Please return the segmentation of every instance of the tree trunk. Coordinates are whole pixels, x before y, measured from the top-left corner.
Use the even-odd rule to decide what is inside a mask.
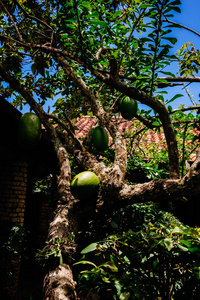
[[[75,217],[75,210],[76,202],[71,196],[71,199],[68,198],[68,204],[58,205],[56,209],[56,214],[52,223],[50,224],[48,241],[54,241],[57,237],[61,242],[61,254],[62,256],[58,265],[51,270],[47,273],[44,279],[44,299],[49,300],[60,300],[77,299],[76,292],[74,291],[76,284],[73,278],[72,270],[71,269],[72,257],[75,252],[76,248],[75,246],[74,235],[77,231],[77,221]]]

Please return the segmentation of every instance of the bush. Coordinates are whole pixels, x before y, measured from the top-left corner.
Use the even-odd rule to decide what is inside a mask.
[[[88,267],[80,272],[78,278],[79,285],[78,289],[85,289],[97,292],[101,299],[153,299],[151,300],[160,299],[200,299],[200,249],[199,245],[200,239],[199,228],[193,228],[184,225],[171,214],[159,210],[156,205],[151,203],[147,204],[136,204],[128,207],[115,214],[115,218],[111,221],[118,227],[118,233],[108,236],[105,240],[96,242],[91,244],[81,251],[82,259],[76,263],[76,267],[81,266]]]

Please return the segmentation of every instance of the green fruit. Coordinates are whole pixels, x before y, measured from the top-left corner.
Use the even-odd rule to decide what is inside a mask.
[[[130,120],[136,115],[138,107],[137,101],[128,97],[125,97],[121,99],[120,104],[120,110],[121,114],[124,119]]]
[[[74,177],[71,183],[71,191],[75,198],[77,198],[81,200],[87,200],[97,197],[98,192],[99,188],[99,183],[100,183],[98,178],[93,172],[89,171],[85,171],[80,173]]]
[[[92,138],[93,144],[96,149],[100,151],[103,151],[107,149],[108,147],[109,137],[107,132],[105,128],[101,126],[98,126],[94,128],[92,132]]]
[[[41,137],[41,123],[39,118],[36,114],[32,113],[24,113],[26,114],[22,115],[19,121],[18,126],[18,139],[19,143],[23,148],[30,149],[34,148],[38,143]]]

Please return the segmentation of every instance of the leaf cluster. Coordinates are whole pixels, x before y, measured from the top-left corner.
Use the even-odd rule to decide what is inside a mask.
[[[118,233],[109,236],[104,240],[91,244],[81,251],[83,256],[81,260],[74,265],[86,268],[81,270],[79,276],[79,289],[86,288],[97,291],[100,296],[103,295],[104,299],[157,299],[157,297],[161,297],[169,299],[179,299],[180,295],[184,299],[188,299],[191,297],[198,299],[199,288],[200,252],[199,243],[200,239],[199,230],[184,225],[177,219],[172,214],[161,211],[153,204],[136,204],[125,209],[122,214],[126,224],[125,226],[127,230],[123,230],[116,218],[114,223],[119,225]],[[129,222],[127,225],[127,217]]]

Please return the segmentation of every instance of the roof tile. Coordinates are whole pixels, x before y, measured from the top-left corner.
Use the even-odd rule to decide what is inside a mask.
[[[94,126],[97,122],[97,118],[92,116],[81,116],[77,121],[75,125],[75,126],[79,129],[75,130],[75,133],[78,138],[82,138],[86,137],[93,125]],[[160,149],[161,148],[166,147],[165,136],[163,132],[154,131],[149,129],[147,133],[145,133],[142,139],[142,143],[145,148],[149,145],[153,143],[156,143]],[[115,118],[118,123],[119,129],[122,133],[128,132],[132,133],[138,129],[132,126],[132,121],[128,121],[122,118],[123,117],[119,117]],[[196,157],[196,153],[192,153],[190,157],[190,161],[194,161]],[[199,135],[200,131],[199,131],[195,128],[193,131],[194,135]],[[112,141],[110,134],[109,135],[109,145],[111,145]],[[135,140],[134,145],[138,144],[141,140]]]

